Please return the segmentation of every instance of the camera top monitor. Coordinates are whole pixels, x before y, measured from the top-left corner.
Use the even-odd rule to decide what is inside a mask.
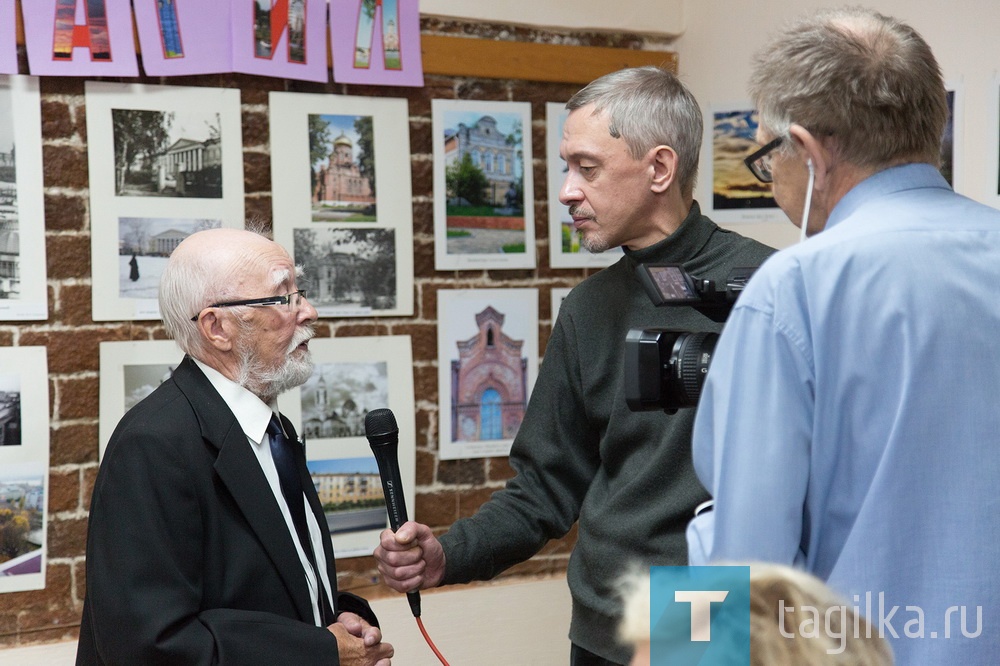
[[[680,265],[670,264],[641,264],[638,273],[643,284],[654,305],[697,303],[703,301],[692,278]]]

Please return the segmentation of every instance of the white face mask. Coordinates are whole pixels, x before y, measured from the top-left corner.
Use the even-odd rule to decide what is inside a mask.
[[[801,225],[800,236],[799,242],[803,242],[807,237],[807,228],[810,212],[812,195],[815,177],[815,169],[810,157],[807,161],[807,166],[809,173],[807,184],[807,188]]]

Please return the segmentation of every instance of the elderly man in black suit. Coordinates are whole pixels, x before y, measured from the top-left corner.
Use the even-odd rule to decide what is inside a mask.
[[[125,415],[112,435],[98,474],[91,503],[87,553],[87,589],[77,657],[77,664],[327,664],[387,666],[394,649],[382,641],[376,618],[363,598],[337,591],[332,541],[294,429],[276,410],[276,395],[307,380],[313,370],[308,347],[317,313],[296,285],[297,269],[283,247],[254,232],[232,229],[213,229],[192,234],[175,249],[160,281],[160,306],[164,324],[186,355],[170,379]]]

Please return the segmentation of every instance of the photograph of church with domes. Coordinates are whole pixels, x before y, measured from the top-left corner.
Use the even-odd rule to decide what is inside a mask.
[[[311,167],[311,206],[313,222],[377,222],[373,118],[369,116],[310,114],[308,118],[309,152]]]
[[[388,404],[388,371],[386,362],[366,362],[362,363],[319,363],[315,365],[313,373],[301,389],[302,433],[305,438],[330,438],[365,436],[364,420],[368,412]]]

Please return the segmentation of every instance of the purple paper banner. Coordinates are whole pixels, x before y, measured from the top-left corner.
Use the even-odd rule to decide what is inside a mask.
[[[232,57],[233,71],[276,77],[324,82],[328,81],[326,29],[326,0],[232,0]]]
[[[137,76],[138,70],[132,28],[132,15],[129,0],[31,0],[22,4],[29,67],[31,75],[82,76]]]
[[[142,54],[142,67],[146,74],[152,76],[171,76],[229,72],[233,71],[232,63],[230,3],[217,0],[133,0],[136,25]]]
[[[18,74],[16,38],[16,13],[15,0],[0,0],[0,74]]]
[[[422,66],[418,0],[330,0],[330,33],[333,57],[333,77],[336,82],[420,87],[424,84]]]

